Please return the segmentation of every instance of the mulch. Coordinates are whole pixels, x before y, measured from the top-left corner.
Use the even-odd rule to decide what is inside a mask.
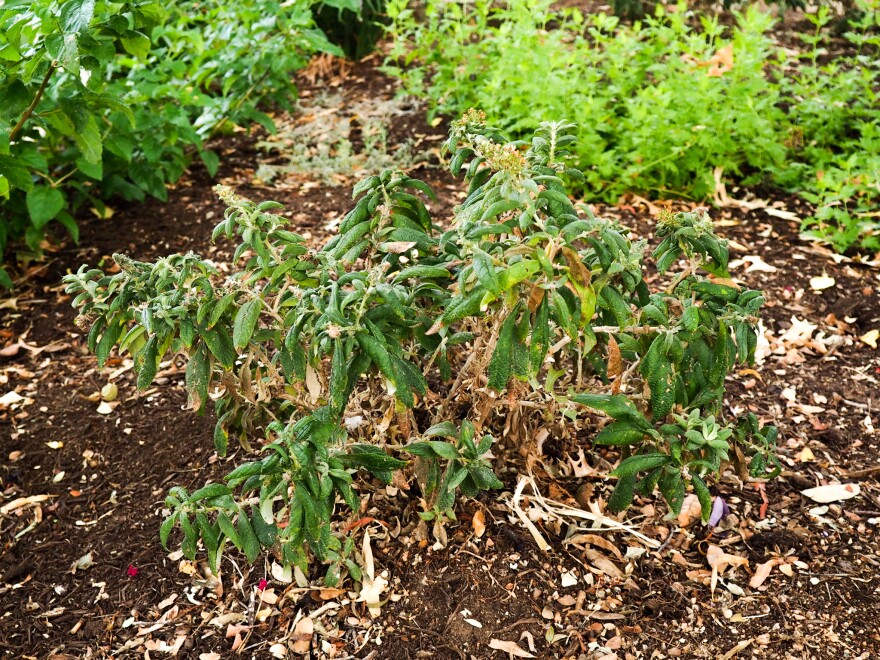
[[[766,191],[726,191],[757,208],[727,207],[710,211],[730,245],[737,280],[766,292],[763,364],[732,375],[725,407],[732,416],[751,411],[779,426],[783,476],[757,488],[727,471],[714,489],[734,510],[713,532],[693,519],[669,520],[659,499],[641,499],[622,519],[654,544],[652,548],[630,533],[593,530],[580,519],[549,516],[535,493],[516,503],[512,493],[529,469],[513,446],[495,464],[506,490],[459,504],[458,520],[439,533],[418,519],[418,503],[402,485],[365,484],[366,516],[382,522],[368,525],[376,568],[389,581],[380,615],[372,617],[349,582],[340,589],[321,589],[318,570],[289,584],[272,573],[270,557],[250,567],[242,557],[229,553],[219,580],[158,541],[164,495],[171,485],[194,487],[222,477],[244,452],[220,460],[213,452],[211,414],[199,417],[186,410],[182,360],[169,360],[148,392],[135,391],[130,360],[115,358],[101,371],[88,353],[59,278],[83,263],[106,265],[115,251],[143,260],[190,249],[219,260],[229,257],[229,245],[210,245],[210,230],[224,212],[206,173],[197,166],[169,193],[169,203],[117,204],[111,220],[83,219],[81,243],[63,243],[26,273],[12,298],[0,300],[0,394],[16,393],[0,403],[0,654],[9,658],[179,657],[206,660],[223,657],[434,658],[506,658],[512,648],[537,658],[868,658],[880,656],[880,456],[877,403],[880,356],[869,335],[880,326],[880,272],[876,258],[841,257],[800,237],[798,219],[808,212],[797,200]],[[223,163],[217,179],[249,197],[282,201],[294,229],[319,241],[350,205],[351,185],[328,188],[300,176],[273,188],[254,183],[254,171],[267,155],[255,147],[258,136],[237,134],[216,143]],[[532,474],[543,498],[589,511],[607,499],[613,484],[598,474],[615,456],[549,439]],[[353,100],[392,97],[396,90],[372,60],[302,87],[305,99],[329,86]],[[659,204],[631,198],[596,212],[611,215],[651,243]],[[426,124],[424,109],[418,108],[389,127],[389,145],[411,140],[432,151],[447,128]],[[460,200],[461,186],[439,166],[420,166],[417,171],[439,194],[432,212],[443,219]],[[802,490],[839,481],[860,486],[858,497],[822,504],[809,499]],[[727,570],[713,593],[709,585],[712,546],[749,563]],[[530,514],[550,549],[544,552],[516,515],[517,505]],[[99,414],[100,390],[110,381],[119,388],[108,414]],[[747,585],[758,566],[772,560],[776,566],[759,588]]]

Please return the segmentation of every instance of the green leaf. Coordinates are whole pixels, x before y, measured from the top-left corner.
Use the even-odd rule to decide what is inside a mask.
[[[41,229],[59,213],[65,206],[65,200],[63,195],[58,189],[46,186],[35,186],[27,193],[26,202],[31,221],[37,229]]]
[[[234,365],[236,357],[236,353],[230,338],[226,333],[219,329],[213,329],[207,330],[202,328],[198,328],[199,335],[203,338],[210,351],[225,369],[231,369]]]
[[[205,499],[223,496],[231,494],[232,492],[226,485],[219,483],[211,483],[192,493],[188,500],[189,503],[193,503]]]
[[[681,473],[677,472],[672,473],[664,472],[659,479],[658,485],[674,516],[678,516],[681,511],[685,495],[685,485]]]
[[[480,282],[485,288],[496,296],[501,293],[501,285],[490,256],[484,252],[475,249],[474,253],[472,266],[475,274]]]
[[[571,399],[572,401],[603,412],[615,419],[628,421],[640,428],[648,429],[652,424],[637,410],[632,402],[624,395],[619,394],[611,395],[586,393],[573,395]]]
[[[130,54],[139,59],[144,59],[148,56],[151,45],[150,39],[142,33],[134,30],[129,30],[120,39],[124,49]]]
[[[218,420],[214,428],[213,439],[215,447],[219,456],[221,457],[225,457],[227,452],[228,438],[228,433],[223,426],[222,420]]]
[[[218,516],[217,522],[221,530],[230,540],[236,547],[241,548],[241,541],[238,532],[225,511],[221,511]]]
[[[459,458],[458,451],[450,442],[431,440],[432,441],[424,441],[433,451],[439,457],[449,460],[453,460]]]
[[[102,160],[103,145],[102,144],[102,136],[95,116],[89,116],[88,120],[76,131],[74,138],[77,145],[81,150],[83,159],[89,163],[96,165],[100,164]]]
[[[262,300],[259,298],[253,298],[244,304],[238,311],[235,318],[233,328],[233,344],[236,349],[241,350],[247,346],[256,328],[262,307]]]
[[[648,470],[668,464],[672,460],[669,455],[661,453],[651,453],[632,456],[622,461],[618,467],[611,472],[610,475],[620,477],[633,476],[640,472]]]
[[[395,282],[406,279],[414,279],[421,280],[425,279],[446,278],[450,277],[450,273],[448,269],[438,266],[432,266],[420,265],[410,267],[400,271],[394,276],[393,281]]]
[[[199,535],[197,531],[193,526],[189,516],[182,512],[179,516],[180,525],[184,533],[184,538],[181,547],[181,549],[186,557],[191,560],[195,560]]]
[[[468,469],[469,475],[476,485],[481,490],[485,490],[503,488],[503,484],[496,476],[489,466],[478,464],[471,464]]]
[[[199,528],[204,545],[210,556],[216,556],[217,550],[219,546],[219,528],[211,524],[206,515],[199,511],[196,515],[196,521]],[[213,570],[216,570],[216,566],[212,566]]]
[[[633,500],[635,484],[636,479],[634,474],[630,474],[619,479],[611,496],[608,502],[608,507],[611,512],[617,513],[622,511],[629,507]]]
[[[612,286],[605,286],[601,291],[600,295],[603,302],[603,307],[609,309],[614,317],[617,324],[622,328],[626,326],[632,317],[632,311],[629,304],[626,302],[618,290]]]
[[[348,362],[343,340],[338,338],[334,342],[334,346],[330,377],[330,404],[333,410],[341,413],[345,408],[348,383],[347,371],[346,367]]]
[[[62,28],[65,34],[77,34],[86,31],[90,24],[94,16],[95,4],[95,0],[69,0],[62,4],[60,16]]]
[[[110,352],[119,339],[124,327],[121,323],[113,321],[105,330],[95,349],[95,353],[98,363],[99,368],[103,368],[107,358]]]
[[[402,450],[421,458],[436,459],[436,455],[433,449],[429,443],[425,441],[418,441],[405,445]]]
[[[177,521],[178,516],[178,512],[174,512],[164,520],[160,528],[160,541],[163,547],[167,550],[167,542],[171,531]]]
[[[708,522],[712,509],[712,498],[709,490],[706,484],[698,475],[691,473],[691,482],[695,493],[701,505],[701,518],[704,523]]]
[[[78,39],[76,35],[72,34],[51,34],[45,38],[46,52],[65,69],[72,74],[77,75],[80,66],[79,59]],[[40,61],[35,59],[35,62]]]
[[[390,471],[404,467],[408,462],[389,456],[383,449],[374,445],[364,444],[356,444],[350,446],[347,454],[342,454],[335,456],[344,466],[365,469],[384,481],[390,481]]]
[[[135,361],[138,365],[138,370],[137,388],[143,390],[147,389],[152,383],[156,375],[159,357],[158,352],[158,336],[154,334],[149,338],[144,347],[138,354]]]
[[[234,295],[230,293],[225,295],[215,303],[212,305],[208,319],[207,327],[212,328],[216,325],[225,312],[232,303],[234,299]]]
[[[209,352],[204,342],[200,344],[190,359],[187,366],[185,378],[186,388],[188,392],[190,406],[200,412],[204,407],[208,399],[208,390],[211,374],[211,368]]]
[[[367,332],[357,332],[357,338],[358,342],[382,374],[397,385],[396,380],[397,380],[389,352],[385,345]]]
[[[237,529],[239,538],[241,543],[241,549],[245,554],[249,562],[253,563],[259,555],[260,551],[260,544],[248,517],[244,511],[240,511],[238,518]]]
[[[647,377],[650,388],[651,410],[654,421],[664,420],[671,411],[675,400],[674,374],[670,364],[662,360]]]
[[[446,327],[478,312],[480,308],[481,301],[486,293],[482,286],[478,286],[469,294],[465,297],[461,298],[456,298],[451,301],[438,322],[434,327]]]
[[[443,421],[445,422],[440,422],[428,428],[422,435],[425,437],[449,437],[453,438],[458,436],[459,432],[458,429],[454,423],[450,421]]]
[[[488,367],[488,386],[493,389],[498,390],[505,388],[511,376],[512,364],[511,359],[518,308],[510,313],[502,324],[494,351]]]
[[[258,507],[253,507],[252,526],[261,545],[266,548],[271,547],[278,533],[278,529],[274,521],[269,522],[264,520]]]
[[[211,177],[215,176],[220,166],[220,159],[216,152],[208,150],[201,150],[199,154],[206,169]]]
[[[549,347],[550,336],[549,319],[549,296],[545,293],[536,311],[531,334],[529,352],[529,360],[532,373],[537,373],[541,369]]]
[[[631,445],[639,442],[644,439],[645,435],[644,429],[637,428],[626,422],[622,421],[616,421],[604,427],[594,439],[592,444],[601,445],[613,445],[618,446]]]

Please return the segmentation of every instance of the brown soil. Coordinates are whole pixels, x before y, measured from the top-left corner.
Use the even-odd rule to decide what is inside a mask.
[[[727,472],[715,489],[735,511],[711,536],[698,522],[685,528],[663,519],[664,505],[653,499],[639,502],[624,518],[663,546],[650,552],[623,532],[566,544],[567,527],[537,523],[552,549],[544,554],[497,492],[460,505],[459,521],[448,526],[448,544],[443,548],[417,519],[418,503],[404,491],[371,485],[369,515],[388,524],[370,526],[377,569],[387,571],[390,597],[375,620],[345,592],[304,591],[275,582],[262,562],[250,567],[236,554],[229,558],[221,588],[160,547],[157,536],[164,494],[171,485],[197,486],[222,476],[241,456],[219,459],[212,453],[212,416],[197,417],[185,410],[181,364],[169,361],[154,388],[139,394],[121,359],[99,371],[87,350],[59,278],[82,263],[99,264],[119,250],[141,259],[187,250],[228,257],[227,245],[210,246],[210,229],[224,212],[205,173],[197,167],[169,193],[170,202],[118,205],[111,221],[83,220],[81,246],[65,245],[31,275],[12,300],[0,301],[0,394],[14,390],[33,403],[0,412],[0,507],[22,497],[48,495],[47,499],[0,516],[0,653],[7,658],[168,657],[162,645],[182,638],[177,658],[235,657],[220,614],[238,610],[253,626],[241,657],[268,658],[270,645],[290,638],[297,616],[325,608],[310,657],[405,658],[505,658],[508,654],[490,649],[492,639],[515,643],[540,658],[663,658],[667,657],[868,658],[880,656],[880,540],[879,425],[874,399],[880,377],[878,354],[858,337],[880,326],[879,271],[848,259],[837,263],[829,251],[799,239],[797,222],[754,211],[713,210],[732,246],[732,259],[746,259],[733,275],[768,295],[764,322],[774,338],[782,337],[794,318],[817,325],[806,344],[780,343],[758,372],[743,371],[731,378],[728,410],[750,410],[779,425],[784,476],[766,485],[767,511],[761,515],[762,493]],[[221,181],[256,200],[276,199],[286,205],[294,230],[323,239],[327,224],[350,206],[350,186],[329,188],[292,180],[274,189],[252,184],[259,154],[252,138],[239,135],[221,141]],[[798,557],[789,576],[775,570],[760,589],[750,589],[743,568],[723,579],[744,589],[741,596],[720,585],[713,595],[703,581],[709,543],[750,560],[750,570],[773,557]],[[368,62],[341,76],[304,86],[305,95],[331,84],[353,99],[391,96],[394,87]],[[599,477],[549,479],[540,469],[535,475],[545,497],[574,504],[606,499],[612,485]],[[800,490],[836,479],[861,484],[861,496],[817,510]],[[429,149],[446,128],[426,126],[422,110],[391,126],[391,144],[416,137]],[[602,210],[651,240],[655,208],[631,202]],[[433,209],[441,219],[451,210],[460,187],[438,167],[420,170],[442,200]],[[282,599],[265,623],[255,618],[254,587],[264,576]],[[108,415],[98,415],[93,397],[113,374],[121,403]],[[526,469],[520,459],[498,470],[510,491]],[[836,279],[832,288],[814,292],[808,280],[824,274]],[[566,461],[573,447],[549,447],[544,451]],[[781,209],[801,213],[796,199],[777,199]],[[71,569],[89,552],[92,565]],[[479,515],[485,518],[485,534],[476,536]],[[754,256],[774,269],[755,269]],[[589,463],[603,461],[587,449]]]

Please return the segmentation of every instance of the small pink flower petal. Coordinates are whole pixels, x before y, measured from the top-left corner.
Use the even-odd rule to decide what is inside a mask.
[[[130,577],[134,577],[138,575],[139,571],[139,569],[132,565],[129,565],[128,570],[127,568],[127,573]]]
[[[262,591],[266,588],[268,584],[267,580],[265,578],[261,579],[258,585],[258,590]]]

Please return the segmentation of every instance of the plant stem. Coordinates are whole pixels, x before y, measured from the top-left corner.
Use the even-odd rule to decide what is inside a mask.
[[[26,109],[17,123],[12,130],[9,136],[9,141],[12,142],[27,120],[32,114],[42,97],[44,93],[52,74],[57,67],[55,62],[52,62],[49,67],[38,89],[34,98],[31,103]]]
[[[611,326],[592,326],[591,328],[594,333],[614,334],[623,333],[636,334],[634,335],[647,334],[653,332],[658,332],[662,330],[662,328],[654,326],[631,326],[627,327]]]

